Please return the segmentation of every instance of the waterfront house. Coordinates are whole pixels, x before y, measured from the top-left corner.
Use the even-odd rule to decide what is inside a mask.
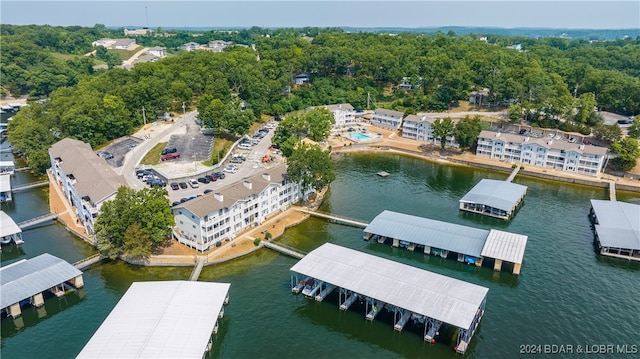
[[[340,127],[351,126],[356,124],[356,113],[352,105],[348,103],[344,103],[340,104],[326,105],[323,107],[333,114],[335,121],[334,127]]]
[[[86,233],[94,237],[94,223],[100,208],[103,203],[114,198],[119,187],[126,185],[124,177],[116,174],[106,160],[96,155],[89,144],[75,139],[65,138],[52,145],[49,149],[51,167],[50,171],[55,185],[59,186],[64,195],[74,209],[77,223],[83,225]]]
[[[374,112],[370,121],[371,124],[382,127],[392,129],[399,129],[402,124],[404,113],[399,111],[390,110],[382,108],[378,108]]]
[[[534,137],[523,135],[482,130],[479,136],[476,155],[484,157],[508,161],[513,163],[531,165],[587,175],[596,176],[602,171],[607,155],[608,148],[578,143],[572,143],[565,140],[560,135],[558,140],[551,137]]]
[[[433,128],[433,123],[439,118],[420,113],[416,115],[409,115],[403,119],[401,136],[407,138],[439,145],[440,143],[440,139],[434,137]],[[458,148],[459,146],[454,136],[447,136],[445,145]]]
[[[237,233],[252,226],[260,224],[273,214],[279,211],[283,211],[303,198],[303,194],[299,185],[290,181],[286,173],[286,166],[282,164],[224,187],[219,190],[185,202],[172,208],[175,218],[176,226],[173,232],[175,238],[181,243],[200,251],[204,251],[214,246],[219,246],[224,241],[229,241],[234,239]]]
[[[148,53],[158,58],[163,58],[167,56],[167,51],[166,47],[152,47],[148,49]]]
[[[310,74],[306,73],[298,73],[300,74],[296,74],[293,78],[294,82],[294,85],[301,86],[301,85],[305,85],[310,83],[311,78]]]
[[[194,42],[189,42],[182,45],[181,44],[181,49],[187,51],[192,51],[200,49],[201,44]]]

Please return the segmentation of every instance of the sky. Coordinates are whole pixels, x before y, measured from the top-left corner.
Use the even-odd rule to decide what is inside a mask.
[[[117,0],[113,1],[87,0],[64,1],[48,0],[0,0],[0,24],[70,26],[74,25],[90,27],[101,24],[111,27],[187,28],[202,27],[302,27],[306,26],[321,27],[344,26],[363,28],[382,27],[394,27],[413,28],[450,26],[489,27],[510,28],[523,27],[578,29],[640,29],[640,0],[611,1],[601,0],[535,0],[529,1],[509,0],[488,1],[482,0],[466,0],[432,1],[428,0],[396,1],[392,0],[382,1],[359,0],[351,1],[306,0],[286,1],[254,0],[221,1],[217,0],[185,1],[166,0],[136,1]]]

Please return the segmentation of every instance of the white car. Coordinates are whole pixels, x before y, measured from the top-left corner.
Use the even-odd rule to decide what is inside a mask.
[[[199,187],[199,183],[194,179],[190,179],[188,182],[191,187],[193,188],[197,188]]]
[[[224,172],[231,173],[236,173],[238,169],[238,167],[234,165],[227,165],[223,170]]]
[[[252,148],[253,147],[249,144],[245,143],[242,143],[238,145],[238,148],[244,150],[251,150]]]

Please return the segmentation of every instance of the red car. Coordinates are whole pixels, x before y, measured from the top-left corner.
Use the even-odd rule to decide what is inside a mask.
[[[180,154],[178,153],[169,153],[162,156],[161,159],[163,161],[179,158],[180,156]]]

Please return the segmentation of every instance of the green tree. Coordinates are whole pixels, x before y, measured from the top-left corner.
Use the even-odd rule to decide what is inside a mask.
[[[311,109],[311,110],[304,114],[304,121],[308,130],[307,136],[310,139],[317,142],[324,140],[329,136],[332,125],[335,124],[335,119],[332,113],[326,109],[321,107]]]
[[[509,105],[508,110],[508,115],[510,120],[515,123],[519,123],[521,121],[522,117],[523,109],[522,105],[515,103]]]
[[[594,134],[597,139],[603,140],[611,143],[620,141],[622,137],[622,131],[618,124],[606,125],[600,124],[594,128]]]
[[[583,124],[589,124],[593,123],[597,115],[595,109],[597,105],[595,95],[591,92],[587,93],[584,93],[578,98],[576,108],[577,112],[575,116],[575,122]]]
[[[610,151],[618,156],[612,160],[612,164],[618,169],[625,171],[628,171],[635,167],[640,156],[640,150],[637,138],[626,137],[620,141],[618,141],[611,144]]]
[[[640,138],[640,115],[636,115],[638,116],[635,116],[633,121],[631,125],[628,129],[628,136],[636,138]]]
[[[170,209],[166,190],[158,188],[147,188],[137,191],[128,187],[123,186],[118,189],[115,199],[104,203],[101,208],[94,227],[97,239],[97,247],[102,255],[114,259],[121,255],[136,257],[145,257],[171,235],[171,228],[175,225],[173,214]]]
[[[300,184],[303,194],[312,188],[318,191],[331,183],[336,177],[333,163],[331,159],[329,150],[323,151],[318,144],[308,144],[300,141],[287,161],[287,171],[291,180]]]
[[[471,118],[467,116],[455,125],[455,129],[453,130],[453,134],[457,141],[460,145],[461,150],[472,147],[477,141],[478,136],[482,130],[483,126],[479,116],[475,116]]]
[[[444,149],[446,144],[447,137],[453,134],[454,129],[454,125],[452,119],[448,117],[442,119],[437,119],[432,125],[434,138],[438,139],[440,143],[442,149]]]

